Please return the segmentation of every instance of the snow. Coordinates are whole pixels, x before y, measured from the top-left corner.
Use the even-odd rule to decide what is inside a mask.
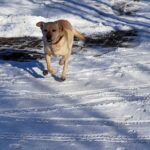
[[[10,1],[6,0],[0,0],[0,37],[15,37],[32,36],[41,37],[41,31],[34,25],[39,21],[51,21],[63,18],[68,19],[78,30],[87,35],[98,34],[105,34],[118,29],[126,30],[136,28],[138,31],[138,46],[131,48],[120,47],[113,49],[108,54],[103,54],[107,48],[97,47],[85,48],[85,51],[72,55],[70,59],[68,76],[66,82],[59,82],[50,75],[43,77],[42,73],[44,60],[40,60],[28,62],[21,62],[0,60],[0,150],[27,150],[31,149],[36,150],[71,150],[100,150],[150,150],[150,59],[150,35],[149,37],[150,29],[150,1],[135,2],[132,8],[138,6],[139,10],[135,15],[131,16],[124,15],[118,16],[111,6],[119,2],[107,0],[95,0],[91,1],[85,0],[80,1],[72,0],[21,0],[14,0]],[[60,75],[62,69],[57,65],[58,60],[53,58],[52,64],[57,70],[57,75]],[[100,57],[93,57],[98,54],[102,54]]]

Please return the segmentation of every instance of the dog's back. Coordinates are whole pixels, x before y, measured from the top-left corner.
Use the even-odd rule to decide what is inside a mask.
[[[65,20],[58,20],[57,23],[58,21],[58,25],[59,23],[61,27],[62,25],[62,29],[63,28],[66,30],[71,30],[73,32],[74,36],[78,38],[83,41],[87,40],[86,39],[84,35],[83,35],[78,31],[74,28],[72,26],[69,21]]]

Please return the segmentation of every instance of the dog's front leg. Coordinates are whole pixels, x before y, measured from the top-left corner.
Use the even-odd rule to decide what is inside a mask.
[[[52,68],[51,63],[51,55],[47,54],[45,54],[45,58],[46,62],[44,71],[43,72],[44,75],[47,75],[49,71],[53,76],[55,74],[55,70]]]
[[[61,77],[62,82],[63,81],[66,80],[66,75],[68,68],[68,59],[66,59],[63,67],[63,71]]]
[[[64,64],[63,69],[62,76],[61,74],[61,79],[62,81],[66,80],[66,75],[68,70],[68,66],[69,58],[71,54],[71,52],[73,41],[73,36],[69,38],[71,39],[70,45],[68,45],[68,54],[65,56],[63,56],[59,63],[60,65],[63,64]]]

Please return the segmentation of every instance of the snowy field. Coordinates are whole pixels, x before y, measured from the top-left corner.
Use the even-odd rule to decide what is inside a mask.
[[[0,60],[0,150],[82,150],[150,150],[150,1],[146,0],[138,2],[128,1],[128,5],[120,0],[25,0],[0,0],[0,37],[18,37],[31,36],[41,38],[41,31],[34,25],[39,21],[52,21],[64,18],[69,20],[76,29],[88,36],[96,35],[104,35],[116,30],[129,30],[133,29],[138,32],[138,36],[136,40],[137,46],[105,48],[100,46],[84,47],[83,50],[72,55],[70,59],[68,76],[66,82],[59,82],[50,75],[44,77],[42,74],[44,60],[39,60],[24,62]],[[57,75],[59,76],[62,68],[58,66],[58,58],[53,58],[53,65],[57,70]],[[36,50],[42,52],[43,48]],[[105,53],[109,48],[109,53]]]

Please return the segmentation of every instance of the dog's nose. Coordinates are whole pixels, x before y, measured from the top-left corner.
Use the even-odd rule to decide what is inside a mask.
[[[51,35],[47,34],[49,35],[46,35],[47,41],[51,41]]]

